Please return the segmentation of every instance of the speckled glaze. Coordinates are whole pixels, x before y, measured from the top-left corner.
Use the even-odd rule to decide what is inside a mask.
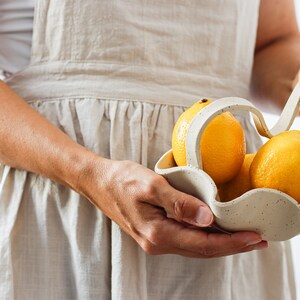
[[[294,199],[288,195],[277,190],[264,188],[254,189],[247,192],[241,196],[228,202],[219,202],[216,185],[209,175],[202,170],[202,165],[201,154],[199,150],[200,139],[207,124],[216,116],[226,111],[232,111],[245,110],[251,112],[257,129],[260,134],[269,138],[281,132],[289,129],[293,122],[298,111],[300,103],[300,86],[296,85],[278,121],[272,129],[268,129],[262,114],[255,106],[245,99],[233,97],[220,99],[203,108],[194,118],[189,127],[186,141],[187,159],[188,165],[183,167],[177,167],[173,157],[172,149],[168,151],[160,158],[155,167],[155,171],[166,178],[172,186],[182,191],[195,196],[208,204],[215,216],[215,223],[222,228],[228,231],[254,231],[260,233],[265,240],[274,241],[282,241],[292,238],[300,233],[300,204]]]

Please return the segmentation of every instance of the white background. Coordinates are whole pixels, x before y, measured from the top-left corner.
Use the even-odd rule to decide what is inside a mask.
[[[294,264],[296,275],[296,281],[297,291],[298,295],[297,300],[300,300],[300,235],[292,239],[293,252],[294,260],[295,264]],[[278,117],[270,114],[264,113],[267,122],[269,126],[270,126],[275,123]],[[299,29],[300,27],[300,0],[294,0],[295,2],[296,11],[299,23]],[[295,129],[300,130],[300,117],[297,117],[292,126],[292,129]]]

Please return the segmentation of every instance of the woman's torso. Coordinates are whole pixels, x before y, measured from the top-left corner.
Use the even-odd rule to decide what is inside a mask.
[[[238,96],[247,97],[252,66],[257,24],[259,0],[251,1],[198,1],[194,0],[134,1],[129,2],[104,0],[100,1],[69,1],[54,0],[50,1],[37,1],[36,9],[40,12],[34,16],[36,26],[34,31],[31,67],[23,75],[28,79],[17,79],[25,98],[38,98],[81,95],[101,96],[106,98],[142,100],[151,102],[181,105],[189,105],[202,96],[217,98],[227,96]],[[40,91],[30,89],[31,81],[27,78],[31,78],[41,87]],[[51,89],[54,83],[57,89]],[[80,83],[85,80],[85,87]]]

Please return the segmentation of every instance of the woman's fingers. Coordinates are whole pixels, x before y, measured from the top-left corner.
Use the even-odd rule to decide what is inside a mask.
[[[296,76],[294,80],[293,79],[292,88],[293,90],[297,83],[300,83],[300,71],[299,71]]]
[[[140,244],[145,251],[149,254],[176,253],[182,252],[188,252],[203,258],[216,257],[249,251],[253,248],[252,246],[257,245],[263,241],[257,233],[251,232],[239,232],[231,234],[212,233],[208,233],[199,229],[188,228],[173,219],[163,218],[158,219],[142,229],[141,231],[143,238]]]
[[[268,248],[268,242],[266,241],[262,241],[259,243],[254,245],[243,247],[245,248],[239,249],[234,251],[222,252],[222,254],[218,254],[212,257],[205,256],[204,257],[202,253],[183,250],[179,248],[170,248],[158,249],[156,253],[151,253],[157,255],[167,254],[165,253],[179,255],[187,257],[196,258],[203,258],[201,259],[208,258],[214,258],[218,257],[227,256],[249,252],[255,250],[262,250]]]
[[[189,224],[201,227],[207,227],[212,223],[214,219],[213,214],[210,209],[205,203],[198,199],[192,196],[179,191],[170,186],[167,182],[166,184],[162,184],[156,185],[161,190],[157,193],[155,193],[155,197],[153,197],[151,203],[164,208],[168,215],[172,216],[172,218],[178,221],[182,221]],[[166,180],[161,177],[162,183]]]

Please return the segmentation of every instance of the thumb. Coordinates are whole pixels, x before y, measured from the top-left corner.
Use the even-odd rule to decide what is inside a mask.
[[[170,216],[178,221],[183,221],[189,224],[194,225],[200,227],[205,227],[209,226],[213,222],[214,218],[213,214],[208,206],[203,202],[197,198],[190,195],[184,193],[172,188],[172,192],[167,195],[161,203],[164,208],[167,212],[169,216]]]

